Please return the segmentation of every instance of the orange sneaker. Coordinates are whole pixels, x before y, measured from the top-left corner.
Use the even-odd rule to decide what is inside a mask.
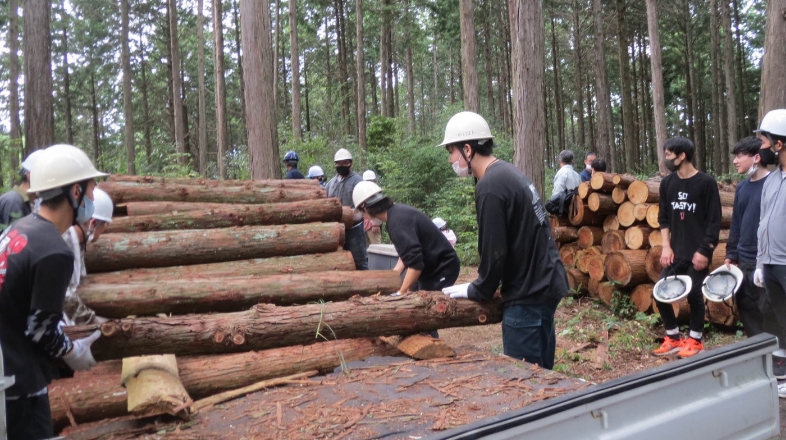
[[[678,353],[679,358],[685,358],[693,356],[703,351],[703,343],[692,338],[687,338],[683,343],[683,348]]]
[[[660,347],[652,352],[653,355],[660,356],[665,356],[679,351],[683,349],[684,339],[675,339],[666,335],[663,342]]]

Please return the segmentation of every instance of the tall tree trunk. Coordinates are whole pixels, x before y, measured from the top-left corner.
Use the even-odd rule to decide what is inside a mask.
[[[54,130],[53,95],[51,64],[51,2],[29,0],[24,3],[23,26],[23,47],[25,70],[24,74],[25,82],[24,102],[25,120],[25,156],[35,150],[45,148],[53,145],[55,141]]]
[[[274,91],[276,95],[277,110],[276,114],[283,110],[285,117],[289,114],[290,109],[286,104],[291,99],[288,97],[287,74],[285,40],[283,36],[283,26],[279,26],[278,23],[283,20],[281,12],[281,1],[276,1],[276,13],[277,27],[275,33],[279,41],[278,45],[273,48],[274,56],[274,65],[277,60],[279,69],[273,69],[277,71],[280,70],[280,75],[277,77],[281,79],[280,89],[282,92],[280,100],[278,97],[279,85],[274,74]]]
[[[170,29],[169,25],[170,21],[170,11],[168,1],[166,5],[165,21],[162,27],[163,27],[165,34],[166,60],[167,78],[167,99],[168,109],[167,113],[170,142],[174,145],[176,137],[175,133],[174,110],[174,105],[173,101],[175,92],[173,86],[173,74],[174,68],[172,63]]]
[[[255,0],[240,0],[243,51],[245,57],[245,92],[246,102],[262,103],[273,102],[273,57],[270,32],[270,19],[268,6]],[[278,144],[275,117],[275,109],[264,105],[247,108],[246,121],[246,130],[248,137],[249,164],[252,180],[273,179],[281,179],[281,170],[279,164]]]
[[[381,114],[385,117],[393,117],[389,112],[387,89],[391,86],[388,82],[388,73],[390,66],[388,62],[390,49],[388,40],[390,23],[390,10],[391,0],[384,0],[383,5],[383,10],[381,11],[380,46],[380,82],[381,104]]]
[[[19,156],[23,149],[22,138],[22,133],[19,116],[19,87],[18,83],[20,71],[19,56],[19,43],[18,32],[19,28],[18,11],[19,6],[17,0],[9,0],[9,6],[10,10],[8,35],[9,41],[8,45],[10,58],[9,65],[9,100],[10,136],[11,167],[15,172],[19,166]]]
[[[668,171],[665,166],[662,147],[665,143],[667,138],[666,126],[665,97],[662,68],[661,46],[659,38],[657,4],[655,0],[647,0],[646,5],[647,9],[648,29],[650,45],[650,56],[652,76],[652,89],[654,105],[653,109],[656,138],[656,147],[659,171],[661,175],[666,175]]]
[[[296,142],[302,142],[301,98],[300,87],[300,76],[299,55],[297,25],[297,0],[289,0],[289,14],[290,36],[291,69],[292,75],[292,130],[293,136]]]
[[[633,123],[633,114],[630,69],[630,62],[628,52],[629,42],[627,25],[625,17],[626,9],[626,0],[616,0],[616,6],[618,26],[618,56],[621,86],[621,90],[623,130],[622,137],[624,148],[625,165],[624,170],[629,173],[634,170],[637,164],[636,152],[636,148],[634,144]]]
[[[411,37],[407,36],[405,40],[406,85],[407,93],[408,126],[409,135],[414,136],[416,131],[415,108],[414,85],[414,77],[412,57],[412,45],[413,43]],[[409,0],[404,1],[405,8],[404,12],[408,20],[412,13],[409,7]]]
[[[205,62],[204,49],[205,45],[204,28],[204,0],[198,0],[197,5],[197,48],[198,64],[197,68],[198,92],[198,139],[197,146],[199,161],[199,172],[201,176],[207,177],[208,160],[207,131],[206,102],[205,77]]]
[[[306,131],[308,135],[308,139],[311,140],[311,126],[309,92],[308,69],[308,61],[307,59],[308,51],[306,50],[303,55],[303,71],[305,111],[306,125]]]
[[[172,92],[174,115],[174,126],[176,153],[178,153],[177,161],[178,165],[183,166],[187,165],[186,133],[183,107],[181,91],[182,87],[181,75],[178,30],[177,0],[168,0],[169,10],[169,24],[171,52],[172,76]]]
[[[235,30],[235,44],[236,57],[238,65],[238,75],[240,86],[240,91],[239,95],[241,104],[241,123],[244,128],[246,124],[246,113],[245,84],[245,77],[243,63],[243,58],[241,55],[241,47],[242,33],[239,15],[239,0],[233,8],[233,15]],[[246,135],[245,129],[240,131],[245,135]]]
[[[596,82],[595,95],[597,110],[596,116],[598,127],[598,155],[607,159],[610,170],[619,171],[624,171],[622,164],[618,164],[618,160],[613,153],[614,149],[614,143],[611,107],[605,56],[602,5],[602,0],[593,0],[593,14],[595,34],[594,38],[595,54],[595,78]]]
[[[275,10],[275,32],[273,33],[274,39],[273,43],[274,59],[274,67],[273,71],[274,79],[274,106],[278,112],[279,107],[278,96],[280,63],[283,61],[283,57],[279,59],[279,49],[281,45],[281,35],[282,31],[281,20],[281,9],[280,0],[275,0],[274,4]]]
[[[488,112],[487,116],[492,119],[496,119],[494,98],[493,79],[494,73],[492,59],[491,49],[493,45],[491,37],[490,29],[492,26],[491,13],[492,13],[490,1],[488,0],[483,0],[484,20],[483,28],[484,36],[484,59],[486,90],[486,94],[488,101]]]
[[[720,60],[718,55],[719,41],[719,37],[717,11],[717,0],[710,0],[710,8],[711,60],[712,90],[712,110],[711,115],[712,119],[713,153],[713,172],[720,175],[722,167],[722,155],[725,150],[722,140],[721,125],[722,113],[721,109],[720,84],[721,80],[719,76],[720,68]]]
[[[698,94],[699,85],[697,81],[693,48],[693,21],[690,6],[691,0],[684,0],[683,5],[683,13],[685,21],[686,67],[688,75],[688,94],[690,110],[691,137],[695,144],[696,148],[696,152],[694,160],[694,165],[702,171],[707,172],[706,157],[706,146],[704,140],[703,125],[700,129],[700,118]]]
[[[459,0],[460,17],[461,49],[463,91],[464,108],[470,111],[479,112],[478,80],[476,63],[474,14],[473,9],[472,0]]]
[[[738,139],[739,132],[737,114],[737,96],[735,91],[734,66],[734,52],[731,22],[731,11],[729,5],[729,0],[722,0],[722,15],[724,34],[725,68],[726,94],[728,154],[733,150],[734,146]],[[724,173],[729,171],[727,166]],[[723,157],[729,157],[727,154]]]
[[[386,63],[388,67],[387,72],[387,87],[386,91],[387,97],[388,113],[390,117],[397,117],[396,104],[396,99],[397,95],[395,92],[396,85],[394,81],[394,71],[395,67],[394,60],[394,56],[393,29],[393,25],[388,25],[387,30],[388,34],[386,38],[387,52],[387,58]]]
[[[573,5],[573,29],[574,51],[575,62],[574,71],[574,88],[577,95],[577,114],[579,130],[579,138],[578,145],[579,149],[583,150],[587,147],[586,142],[584,118],[584,91],[582,77],[583,72],[582,67],[581,40],[581,24],[578,0],[574,0]]]
[[[514,124],[514,163],[532,180],[541,198],[544,193],[544,164],[541,143],[545,136],[544,100],[543,95],[543,77],[545,69],[544,52],[544,25],[541,1],[524,1],[508,0],[511,45],[512,81],[515,99]]]
[[[68,52],[68,37],[67,33],[69,18],[65,6],[65,0],[61,1],[62,25],[62,39],[63,61],[63,90],[65,126],[66,143],[73,145],[74,141],[73,136],[72,109],[70,86],[70,78]]]
[[[739,11],[739,4],[738,0],[733,0],[733,6],[735,17],[736,30],[735,34],[736,38],[737,52],[736,62],[738,85],[737,83],[738,101],[738,130],[739,128],[738,136],[743,137],[754,129],[750,123],[745,91],[746,85],[744,74],[746,63],[745,47],[742,43],[740,30],[742,27]]]
[[[96,89],[95,70],[91,69],[90,78],[90,84],[92,123],[93,137],[92,135],[93,158],[93,162],[95,166],[98,166],[101,154],[100,143],[100,134],[99,113],[97,99]]]
[[[358,139],[361,150],[365,152],[367,150],[366,129],[366,101],[364,57],[364,47],[363,40],[364,36],[363,21],[363,16],[364,12],[363,5],[363,0],[355,0],[356,16],[356,64],[357,86],[357,101],[356,105],[357,109],[357,117]]]
[[[344,0],[335,0],[336,4],[335,13],[336,11],[336,19],[337,47],[339,51],[339,68],[342,78],[340,84],[342,100],[342,115],[344,123],[344,134],[348,135],[352,134],[352,128],[350,104],[351,98],[353,94],[350,83],[350,79],[348,63],[347,48],[346,26],[344,12]]]
[[[642,164],[646,163],[646,157],[641,155],[646,153],[644,147],[646,143],[646,113],[645,109],[646,105],[646,99],[643,92],[645,87],[641,87],[642,93],[639,93],[639,86],[643,83],[647,83],[643,79],[643,64],[637,67],[637,63],[642,57],[637,56],[637,47],[641,47],[638,40],[640,34],[637,30],[631,34],[631,44],[628,49],[631,71],[632,106],[634,114],[633,118],[634,124],[634,145],[637,151],[642,152],[636,155],[640,159]]]
[[[332,50],[330,43],[330,35],[328,23],[328,19],[327,15],[324,19],[325,37],[325,53],[326,67],[325,74],[326,84],[325,82],[328,114],[331,121],[334,112],[332,96],[333,84],[333,71],[330,64]],[[327,129],[328,138],[330,136],[333,130],[332,124],[328,124]]]
[[[122,47],[121,52],[123,76],[123,101],[124,123],[124,143],[126,151],[127,174],[136,175],[135,158],[135,148],[133,118],[133,107],[131,81],[132,75],[129,44],[129,7],[128,0],[120,0],[121,16],[121,43]]]
[[[217,162],[218,174],[220,179],[226,179],[227,175],[226,170],[226,153],[228,149],[227,124],[226,91],[224,57],[223,18],[221,0],[212,0],[212,12],[214,49],[214,76],[215,88],[216,136]]]
[[[762,62],[762,73],[761,92],[759,108],[759,121],[770,110],[781,108],[786,108],[786,83],[783,79],[783,75],[786,70],[786,26],[784,22],[784,11],[786,11],[786,0],[768,0],[767,5],[764,56]]]
[[[145,154],[146,165],[149,167],[151,164],[152,148],[151,129],[150,131],[151,121],[149,108],[147,75],[147,62],[144,43],[141,30],[139,34],[140,59],[141,83],[138,88],[141,89],[142,97],[143,122],[144,132]]]
[[[551,53],[553,67],[554,83],[555,109],[555,117],[557,125],[557,140],[558,148],[563,149],[567,147],[565,136],[565,128],[564,107],[562,99],[562,90],[560,78],[560,57],[557,42],[555,28],[555,19],[552,14],[550,22],[551,26]]]

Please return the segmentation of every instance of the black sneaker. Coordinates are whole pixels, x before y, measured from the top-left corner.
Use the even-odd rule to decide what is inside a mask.
[[[782,379],[780,380],[786,379],[786,357],[782,357],[774,355],[772,355],[772,367],[773,373],[776,379]]]

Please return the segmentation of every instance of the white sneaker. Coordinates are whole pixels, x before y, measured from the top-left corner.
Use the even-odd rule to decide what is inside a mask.
[[[778,394],[779,398],[786,398],[786,382],[785,382],[778,385]]]

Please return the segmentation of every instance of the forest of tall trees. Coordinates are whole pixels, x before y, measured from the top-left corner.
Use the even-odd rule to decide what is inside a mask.
[[[592,150],[607,158],[613,170],[653,174],[659,171],[660,145],[669,136],[685,135],[697,143],[698,167],[719,176],[731,173],[730,147],[755,128],[763,111],[786,106],[786,0],[435,0],[159,0],[1,0],[0,5],[0,159],[2,184],[8,187],[21,158],[32,150],[65,141],[83,148],[104,170],[123,173],[201,175],[213,178],[281,178],[280,157],[289,149],[299,150],[303,163],[328,165],[336,148],[348,147],[365,166],[385,168],[375,153],[407,142],[427,149],[439,142],[447,118],[463,108],[479,112],[489,120],[501,145],[511,147],[514,161],[543,189],[544,169],[552,167],[560,150],[570,148],[579,155]]]

